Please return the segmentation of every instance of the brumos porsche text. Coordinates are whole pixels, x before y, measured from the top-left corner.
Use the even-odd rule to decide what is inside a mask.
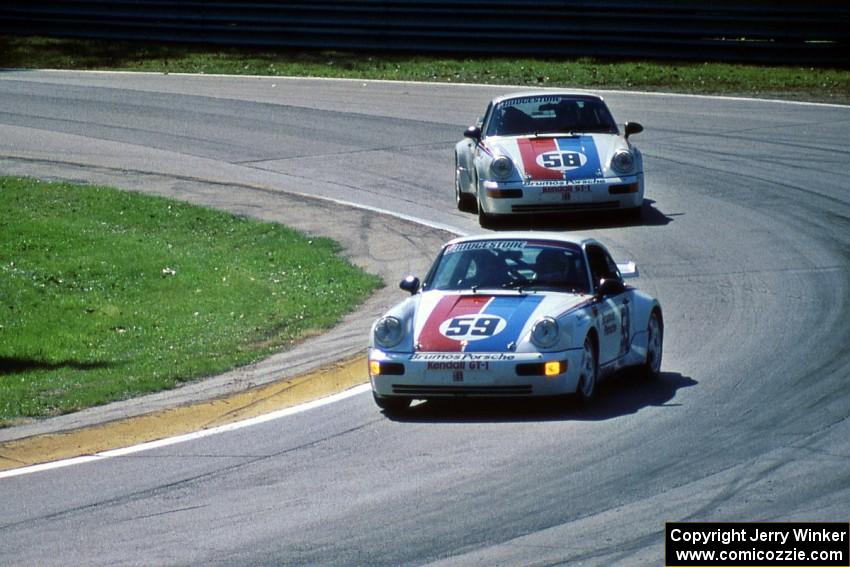
[[[410,356],[410,361],[447,362],[476,362],[499,361],[511,361],[515,359],[515,355],[503,353],[471,353],[459,352],[455,353],[449,352],[444,353],[416,353]]]

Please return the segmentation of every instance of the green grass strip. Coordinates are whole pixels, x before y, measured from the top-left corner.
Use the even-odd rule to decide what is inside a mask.
[[[21,418],[50,416],[171,387],[188,380],[217,373],[253,361],[331,326],[381,285],[379,280],[338,257],[339,245],[326,238],[309,238],[279,224],[256,221],[176,201],[108,188],[0,177],[0,361],[0,426]]]
[[[13,68],[87,69],[218,74],[323,77],[521,85],[533,87],[547,86],[730,95],[850,104],[850,70],[812,67],[751,65],[688,62],[616,61],[587,58],[567,59],[544,59],[497,57],[456,57],[432,55],[379,54],[301,50],[240,48],[29,37],[0,36],[0,67]]]

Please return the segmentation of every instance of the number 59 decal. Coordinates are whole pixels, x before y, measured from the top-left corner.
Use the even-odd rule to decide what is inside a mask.
[[[507,321],[499,316],[478,314],[459,316],[446,320],[440,325],[439,330],[441,334],[451,339],[459,341],[472,341],[484,339],[497,334],[504,330],[507,325]]]

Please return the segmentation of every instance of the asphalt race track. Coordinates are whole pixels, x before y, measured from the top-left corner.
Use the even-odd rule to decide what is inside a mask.
[[[599,402],[589,410],[558,404],[420,404],[401,420],[387,419],[365,394],[265,424],[127,456],[0,480],[0,564],[42,565],[261,564],[391,565],[661,565],[664,521],[849,521],[850,506],[850,260],[849,107],[623,93],[605,94],[618,121],[641,121],[647,130],[633,139],[644,153],[648,203],[640,224],[604,217],[568,222],[562,228],[594,235],[609,245],[617,259],[635,259],[643,275],[638,285],[659,297],[665,310],[666,336],[662,381],[652,385],[619,376],[604,384]],[[237,183],[311,194],[388,210],[466,231],[478,231],[476,219],[453,208],[452,145],[502,88],[342,81],[2,71],[0,81],[0,173],[47,173],[57,164],[113,174],[116,183],[144,172],[223,184]]]

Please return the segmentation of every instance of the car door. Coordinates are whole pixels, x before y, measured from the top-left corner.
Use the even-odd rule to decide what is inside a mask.
[[[600,366],[608,365],[616,361],[627,353],[631,342],[631,326],[632,290],[623,286],[618,292],[600,295],[595,306],[597,314],[597,328],[599,339],[599,362]],[[600,283],[603,279],[619,281],[622,285],[622,279],[615,263],[605,249],[597,245],[588,245],[587,250],[587,255],[595,292],[600,293]]]

